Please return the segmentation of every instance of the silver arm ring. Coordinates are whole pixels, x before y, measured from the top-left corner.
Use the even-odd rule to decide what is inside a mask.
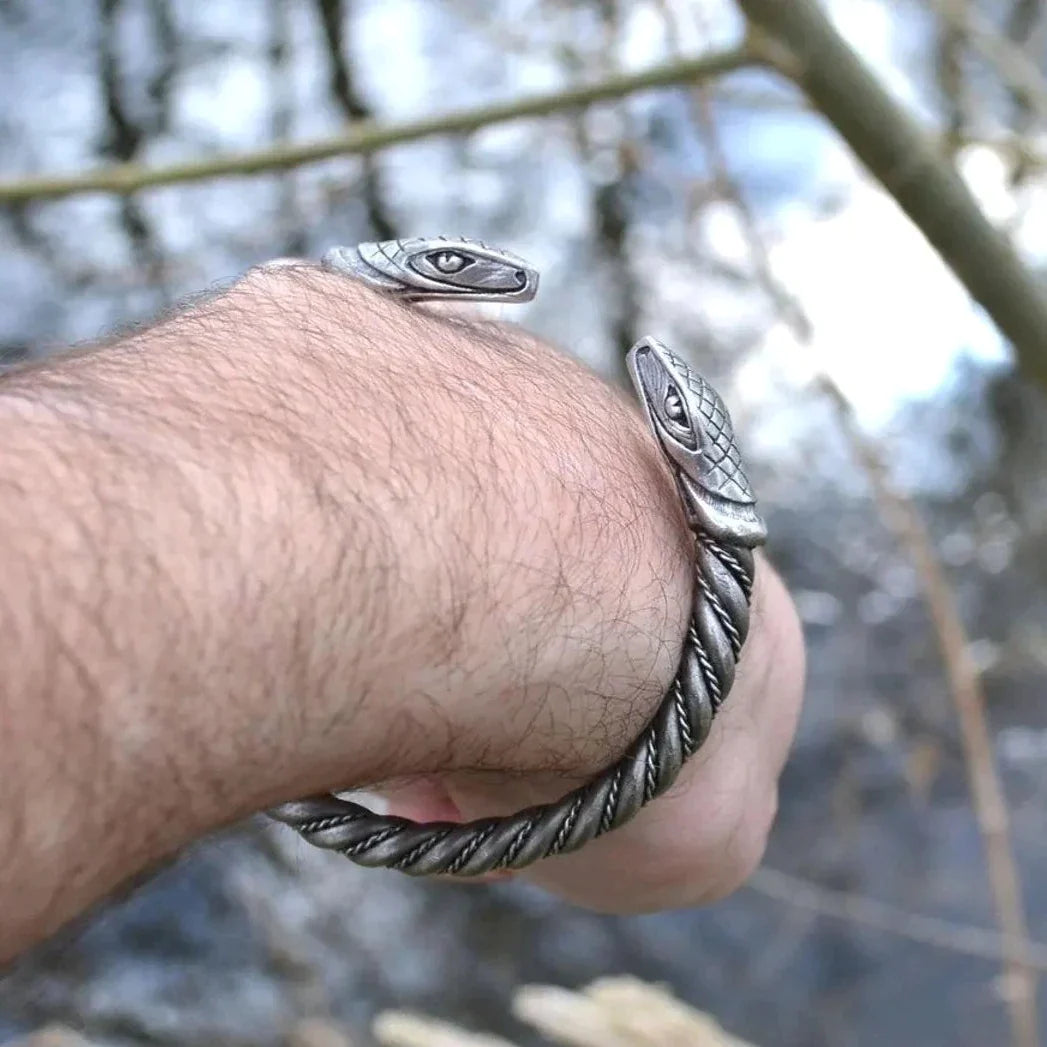
[[[705,742],[716,714],[728,696],[749,627],[754,575],[753,547],[764,542],[765,530],[735,444],[730,417],[716,391],[681,359],[653,338],[644,338],[629,352],[629,369],[654,436],[674,478],[693,537],[694,561],[693,609],[674,679],[649,723],[627,752],[595,779],[554,802],[524,809],[510,816],[455,823],[418,823],[399,817],[379,815],[350,800],[330,794],[282,804],[268,813],[317,847],[339,852],[360,865],[391,867],[412,875],[472,876],[502,869],[519,869],[545,858],[569,852],[625,823],[672,785],[687,759]],[[440,237],[364,244],[329,251],[322,264],[402,300],[527,301],[537,292],[538,274],[518,257],[472,240]]]

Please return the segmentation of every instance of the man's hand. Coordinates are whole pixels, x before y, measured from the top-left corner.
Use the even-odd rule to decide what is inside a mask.
[[[204,832],[279,801],[330,789],[382,783],[402,811],[472,817],[554,796],[611,762],[640,731],[672,677],[691,598],[688,541],[668,477],[634,407],[585,369],[516,329],[469,323],[407,308],[334,275],[305,267],[253,273],[227,293],[110,345],[8,375],[0,384],[0,537],[9,571],[0,599],[4,789],[0,812],[0,952],[10,954],[51,930],[127,877]],[[750,634],[730,700],[677,786],[626,827],[571,855],[541,863],[532,876],[583,904],[625,910],[687,903],[723,894],[739,883],[761,854],[802,692],[802,642],[790,601],[773,570],[760,561]]]
[[[543,861],[519,874],[585,907],[623,913],[681,907],[714,901],[735,891],[760,863],[777,807],[777,785],[796,727],[804,679],[804,649],[798,618],[780,578],[761,556],[752,606],[752,625],[729,700],[719,713],[706,744],[692,757],[669,792],[642,810],[633,821],[571,854]],[[387,790],[391,812],[419,820],[458,820],[507,813],[561,796],[579,783],[578,776],[548,773],[509,778],[495,774],[460,773],[414,779]],[[621,746],[607,754],[603,767],[621,750]],[[494,873],[491,880],[511,875]]]

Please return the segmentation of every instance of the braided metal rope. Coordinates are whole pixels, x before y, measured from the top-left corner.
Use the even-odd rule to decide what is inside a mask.
[[[660,344],[648,339],[633,349],[631,365],[654,431],[675,474],[694,539],[695,575],[693,609],[676,676],[652,719],[628,751],[599,777],[555,802],[524,809],[511,816],[460,823],[417,823],[402,818],[378,815],[351,801],[330,794],[284,804],[269,813],[315,846],[340,852],[360,865],[396,868],[408,874],[472,876],[500,869],[519,869],[552,855],[569,852],[629,821],[643,806],[670,788],[687,759],[706,741],[715,715],[732,687],[737,662],[748,631],[754,567],[752,547],[763,540],[763,528],[735,446],[729,415],[712,387]],[[409,300],[461,297],[520,301],[533,296],[538,276],[517,258],[475,242],[440,238],[335,249],[325,257],[325,264]],[[684,419],[688,426],[673,430],[676,418]],[[646,355],[644,367],[637,363],[637,354]]]

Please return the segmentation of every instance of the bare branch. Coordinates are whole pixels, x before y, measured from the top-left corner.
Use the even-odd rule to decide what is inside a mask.
[[[936,948],[995,961],[1004,960],[1009,949],[1018,944],[989,929],[954,922],[907,911],[861,894],[828,888],[764,866],[756,872],[746,884],[747,888],[776,901],[822,915],[861,925]],[[1047,973],[1047,945],[1029,944],[1028,957],[1029,965]]]
[[[726,1032],[715,1019],[679,1000],[663,987],[648,984],[632,977],[601,978],[578,992],[547,985],[525,985],[516,991],[513,1002],[513,1015],[556,1043],[571,1047],[663,1047],[667,1045],[690,1045],[694,1047],[752,1047]]]
[[[640,72],[610,76],[595,83],[562,89],[516,100],[415,119],[391,125],[364,125],[331,137],[295,145],[277,145],[257,151],[227,155],[153,168],[132,164],[121,164],[93,171],[67,175],[50,175],[0,182],[0,204],[54,199],[92,192],[127,194],[148,188],[227,177],[258,175],[348,155],[369,155],[391,147],[443,135],[468,134],[493,125],[558,113],[645,91],[703,81],[756,64],[758,60],[747,45],[689,59],[662,64]]]
[[[941,156],[937,142],[905,111],[842,38],[814,0],[736,0],[752,25],[752,43],[774,67],[798,83],[912,220],[1012,344],[1023,367],[1047,387],[1047,300],[1043,287],[1023,263],[1005,236],[990,223],[954,167]]]

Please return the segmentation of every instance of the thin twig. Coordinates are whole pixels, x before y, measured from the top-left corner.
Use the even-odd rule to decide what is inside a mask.
[[[256,175],[350,155],[369,155],[387,148],[441,135],[467,134],[492,125],[550,115],[641,92],[705,80],[754,65],[756,60],[746,45],[697,57],[663,64],[635,73],[615,75],[591,84],[572,87],[515,100],[429,116],[390,125],[367,125],[351,128],[338,135],[299,144],[280,144],[252,152],[223,155],[154,168],[133,164],[124,164],[68,175],[47,175],[0,182],[0,204],[54,199],[92,192],[126,194],[148,188],[227,177]]]
[[[998,962],[1006,958],[1009,949],[1019,944],[990,929],[911,912],[861,894],[828,888],[768,867],[762,867],[746,882],[746,888],[774,900],[825,916],[856,924],[932,947]],[[1047,973],[1047,944],[1028,943],[1027,959],[1030,967]]]

